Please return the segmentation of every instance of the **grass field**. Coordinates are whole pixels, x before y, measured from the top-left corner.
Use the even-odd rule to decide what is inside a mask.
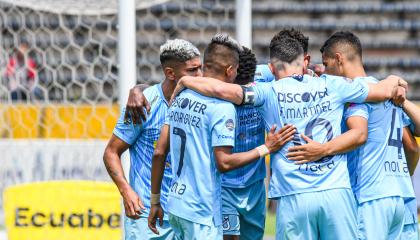
[[[275,213],[273,213],[267,212],[266,218],[265,229],[265,236],[275,236],[275,227],[276,223],[275,219],[276,217]]]

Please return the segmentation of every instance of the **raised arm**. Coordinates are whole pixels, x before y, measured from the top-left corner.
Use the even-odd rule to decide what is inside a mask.
[[[149,103],[143,93],[143,91],[150,85],[144,84],[139,84],[130,89],[129,94],[129,95],[126,106],[126,110],[124,118],[125,122],[126,121],[132,120],[134,124],[141,124],[143,120],[144,122],[146,119],[146,112],[149,113],[151,108]]]
[[[287,155],[288,159],[291,160],[296,161],[296,164],[302,164],[319,160],[323,157],[333,155],[345,153],[355,149],[365,143],[367,139],[368,133],[368,126],[367,119],[363,117],[359,116],[353,116],[348,118],[346,122],[349,130],[327,142],[322,144],[318,142],[314,141],[308,137],[302,134],[302,138],[308,143],[303,145],[291,147]]]
[[[172,97],[172,99],[181,91],[185,88],[188,88],[200,93],[200,94],[211,97],[222,99],[233,103],[238,105],[242,103],[243,99],[243,91],[240,85],[228,83],[221,81],[217,79],[205,77],[198,77],[184,76],[179,80],[176,88]]]
[[[408,85],[406,81],[397,76],[392,75],[385,78],[387,79],[382,80],[375,84],[369,83],[368,82],[369,90],[368,95],[366,99],[366,102],[378,102],[387,100],[393,98],[404,98],[405,100],[405,91],[399,91],[398,87],[403,87],[401,88],[407,89]]]
[[[130,218],[137,219],[139,218],[145,208],[141,200],[134,190],[131,187],[125,177],[124,174],[121,162],[121,157],[122,153],[128,149],[130,145],[126,143],[113,134],[109,142],[104,151],[103,160],[108,173],[119,190],[120,193],[123,198],[124,207],[126,216]]]
[[[405,100],[402,106],[404,111],[408,115],[415,126],[414,133],[415,136],[420,137],[420,107],[419,107],[415,104],[412,102],[408,100]]]
[[[156,225],[157,218],[159,218],[159,223],[161,227],[163,224],[163,219],[164,213],[162,208],[160,204],[160,197],[161,185],[164,173],[165,164],[165,160],[167,155],[169,151],[169,125],[166,124],[162,126],[161,132],[154,151],[152,160],[151,181],[151,207],[148,219],[148,226],[155,234],[159,234]]]
[[[249,151],[240,153],[231,153],[232,147],[215,147],[213,151],[216,159],[216,165],[220,172],[224,172],[239,168],[261,158],[270,153],[276,152],[292,139],[294,134],[296,131],[295,127],[291,125],[286,125],[277,132],[275,132],[276,128],[277,127],[273,126],[267,136],[266,142],[262,145]]]

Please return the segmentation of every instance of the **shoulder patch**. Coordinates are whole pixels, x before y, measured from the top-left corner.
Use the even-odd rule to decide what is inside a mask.
[[[230,131],[234,130],[235,126],[235,124],[233,120],[232,119],[228,119],[227,121],[226,119],[225,126],[229,131]]]

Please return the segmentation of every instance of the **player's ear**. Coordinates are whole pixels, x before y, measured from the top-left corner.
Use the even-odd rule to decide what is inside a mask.
[[[309,56],[311,55],[305,54],[304,57],[304,67],[307,68],[309,66],[311,57]]]
[[[237,73],[237,68],[233,67],[235,66],[230,65],[226,68],[225,72],[226,76],[230,79],[235,78]]]
[[[174,69],[170,67],[165,67],[164,70],[164,72],[166,79],[173,81],[177,80],[176,79],[176,75]]]
[[[338,65],[342,65],[343,63],[343,55],[340,53],[335,53],[335,58]]]

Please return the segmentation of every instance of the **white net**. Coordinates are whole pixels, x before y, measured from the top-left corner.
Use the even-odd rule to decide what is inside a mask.
[[[118,0],[88,0],[90,1],[82,0],[16,0],[2,0],[3,2],[26,8],[30,8],[36,11],[43,11],[61,14],[86,15],[111,14],[116,14],[118,10]],[[169,1],[170,0],[135,0],[135,9],[145,9],[151,6]]]
[[[100,1],[62,0],[58,1],[44,0],[0,0],[0,135],[4,139],[0,143],[0,148],[9,153],[4,155],[4,163],[0,169],[0,193],[9,185],[43,180],[76,179],[109,180],[101,159],[106,140],[111,134],[119,113],[118,106],[118,73],[117,52],[118,24],[116,0]],[[166,39],[176,37],[188,39],[203,49],[208,40],[216,31],[221,31],[233,33],[232,16],[233,1],[169,1],[158,0],[156,1],[136,1],[137,55],[137,82],[157,83],[163,79],[159,59],[159,47]],[[3,224],[3,203],[0,194],[0,229]]]

